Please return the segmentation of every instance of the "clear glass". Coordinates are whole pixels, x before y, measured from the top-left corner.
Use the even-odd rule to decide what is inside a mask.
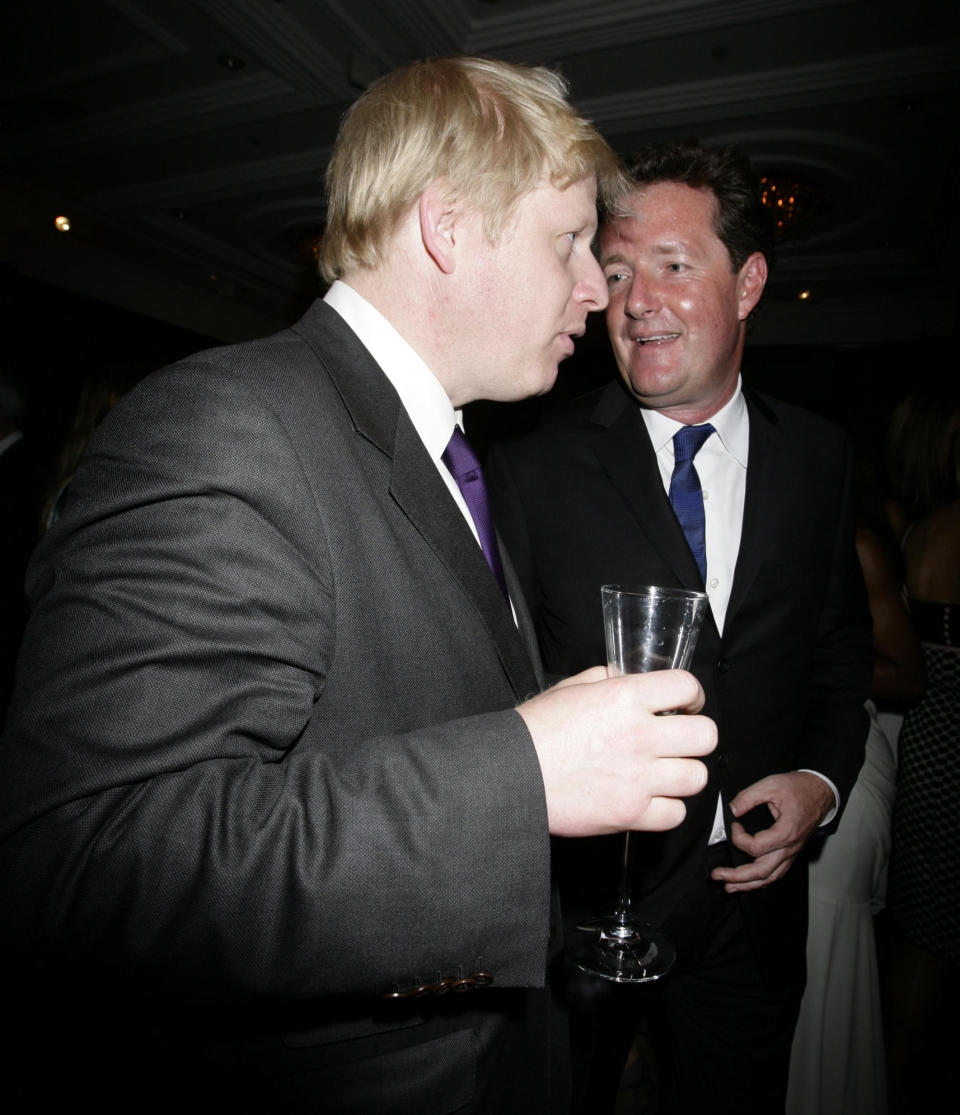
[[[603,585],[601,591],[609,676],[689,667],[708,605],[708,595],[698,591],[654,586]],[[635,919],[631,910],[632,849],[629,831],[625,834],[623,862],[615,912],[582,923],[570,950],[579,969],[611,981],[626,983],[650,982],[665,975],[676,961],[675,949],[658,930]]]

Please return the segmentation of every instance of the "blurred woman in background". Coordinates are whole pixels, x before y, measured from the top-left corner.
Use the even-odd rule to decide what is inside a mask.
[[[945,1011],[952,1006],[960,963],[960,566],[960,393],[953,373],[903,399],[894,414],[890,428],[888,468],[896,499],[895,511],[906,524],[901,540],[906,598],[922,647],[928,683],[922,700],[906,714],[901,731],[887,907],[897,935],[889,956],[886,1021],[891,1111],[903,1111],[936,1096],[956,1078],[956,1056],[944,1037],[954,1031]]]

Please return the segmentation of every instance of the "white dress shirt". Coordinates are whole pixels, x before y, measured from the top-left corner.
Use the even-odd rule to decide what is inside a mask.
[[[707,420],[716,432],[708,437],[693,461],[703,490],[707,576],[705,587],[716,626],[722,636],[741,539],[749,449],[749,417],[742,391],[742,382],[739,377],[734,394],[724,406]],[[673,437],[683,424],[656,411],[644,408],[641,412],[656,456],[665,490],[668,494],[674,465]],[[725,839],[721,802],[718,798],[713,830],[709,839],[710,844]],[[820,824],[825,825],[833,818],[840,803],[836,786],[820,772],[809,771],[824,780],[833,792],[834,805]]]
[[[708,420],[717,433],[708,437],[694,459],[694,463],[703,491],[707,574],[706,589],[717,628],[722,635],[741,538],[749,446],[749,419],[739,380],[734,395],[725,406]],[[656,455],[666,493],[668,493],[674,465],[673,437],[683,424],[654,410],[642,409],[642,415]]]

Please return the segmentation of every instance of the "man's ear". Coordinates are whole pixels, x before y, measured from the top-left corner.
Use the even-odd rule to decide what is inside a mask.
[[[760,300],[768,277],[768,269],[766,260],[762,253],[756,252],[747,259],[740,270],[738,279],[739,301],[739,320],[744,321]]]
[[[419,199],[419,215],[421,239],[427,253],[442,272],[448,275],[454,271],[456,262],[456,226],[457,206],[442,182],[434,181],[425,188]]]

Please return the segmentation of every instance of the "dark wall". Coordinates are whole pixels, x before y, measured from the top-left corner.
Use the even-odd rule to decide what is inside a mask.
[[[117,382],[131,384],[150,371],[180,357],[215,344],[212,339],[33,280],[7,268],[0,268],[0,359],[5,372],[20,384],[26,397],[25,432],[39,458],[52,462],[59,452],[75,412],[83,385],[91,376],[105,374]]]

